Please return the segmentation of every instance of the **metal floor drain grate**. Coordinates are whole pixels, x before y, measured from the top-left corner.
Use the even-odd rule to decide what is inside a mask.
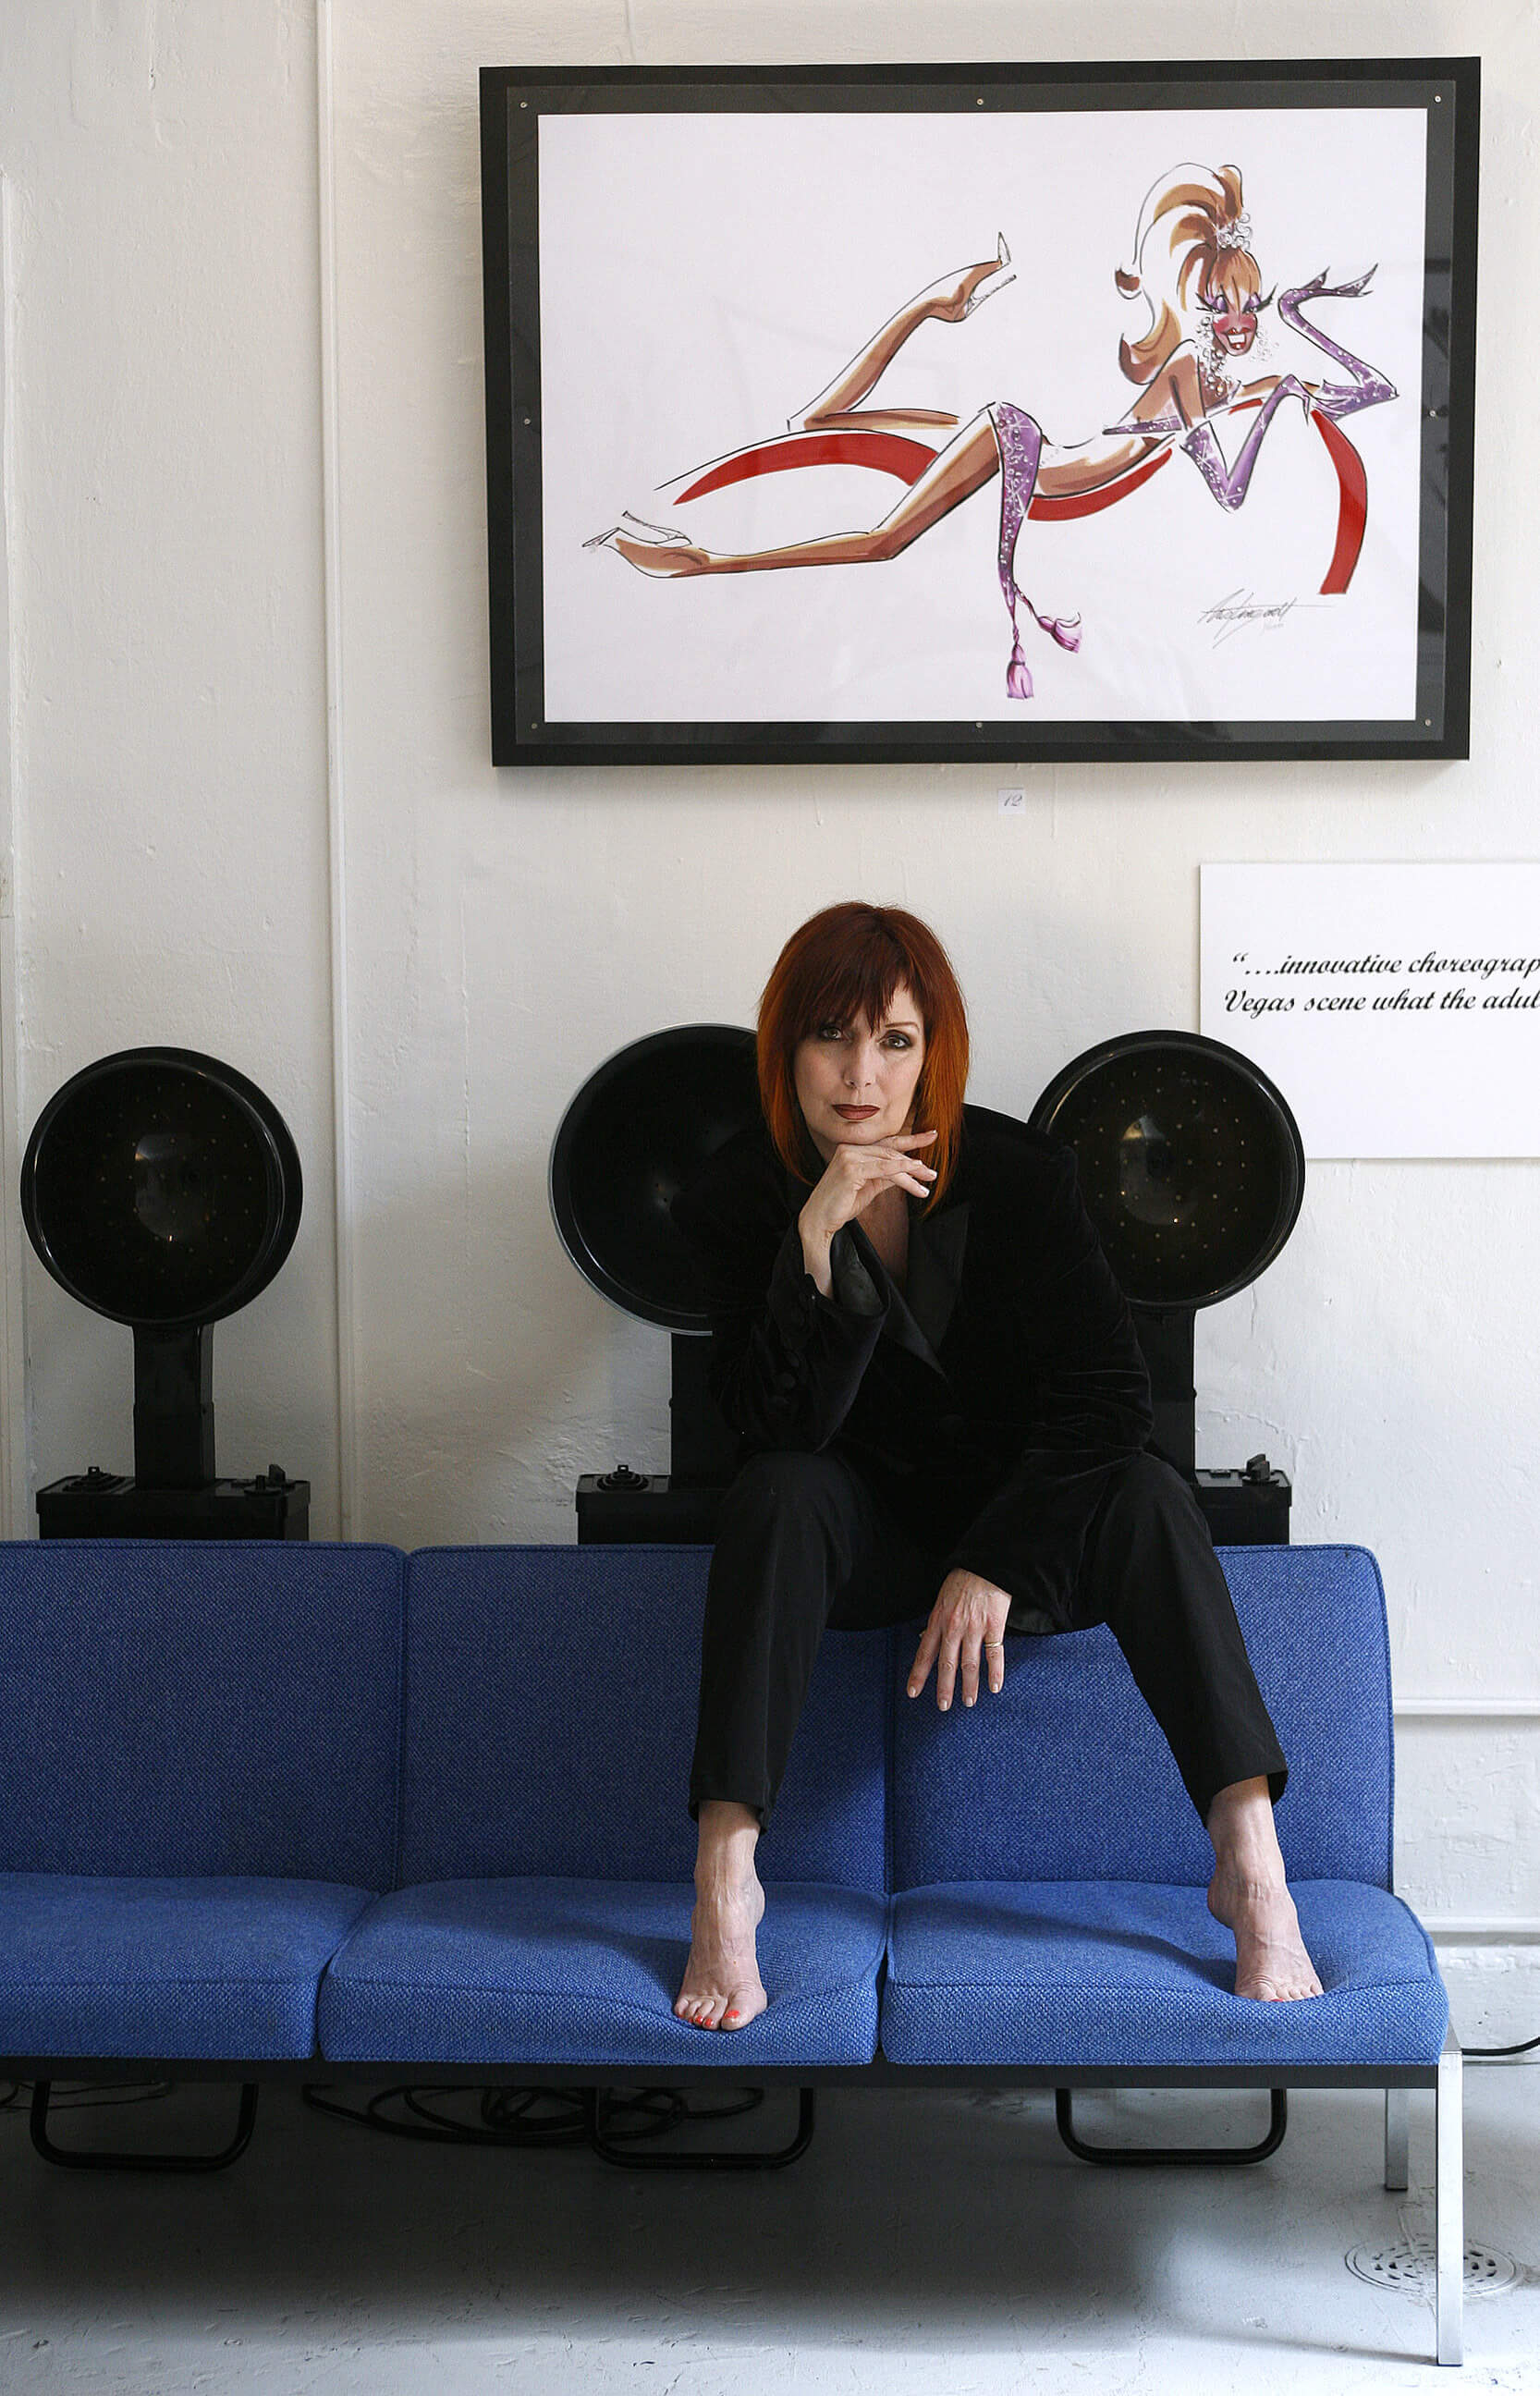
[[[1406,2239],[1384,2245],[1362,2245],[1350,2250],[1345,2258],[1348,2269],[1359,2278],[1374,2285],[1393,2289],[1423,2300],[1432,2301],[1436,2281],[1434,2257],[1430,2247],[1419,2240]],[[1466,2296],[1497,2295],[1516,2286],[1520,2276],[1518,2263],[1504,2252],[1468,2244],[1464,2255],[1464,2285]]]

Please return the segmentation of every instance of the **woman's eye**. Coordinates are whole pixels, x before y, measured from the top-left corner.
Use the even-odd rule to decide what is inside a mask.
[[[909,1035],[899,1032],[887,1034],[888,1044],[900,1049],[907,1050],[911,1045]]]
[[[843,1038],[843,1030],[842,1026],[832,1023],[826,1023],[818,1027],[817,1037],[822,1040],[835,1041]]]

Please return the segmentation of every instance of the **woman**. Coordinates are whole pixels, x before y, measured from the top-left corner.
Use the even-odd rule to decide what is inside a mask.
[[[739,2029],[766,2005],[754,1941],[764,1901],[752,1857],[777,1790],[822,1631],[926,1617],[907,1686],[918,1699],[934,1672],[940,1709],[1003,1686],[1006,1626],[1049,1631],[1109,1623],[1171,1747],[1215,1851],[1209,1907],[1236,1936],[1237,1994],[1283,2000],[1321,1993],[1288,1894],[1270,1807],[1287,1775],[1199,1508],[1178,1474],[1145,1451],[1151,1422],[1147,1377],[1129,1313],[1080,1200],[1070,1151],[962,1101],[969,1051],[963,1002],[941,944],[912,914],[850,902],[822,910],[787,942],[760,1002],[757,1062],[764,1123],[735,1138],[674,1202],[673,1217],[702,1264],[712,1332],[710,1387],[747,1458],[725,1498],[709,1582],[691,1805],[699,1828],[692,1945],[674,2013],[704,2029]]]
[[[1136,227],[1133,265],[1115,275],[1124,298],[1144,298],[1151,319],[1143,339],[1120,342],[1121,369],[1142,392],[1124,415],[1097,436],[1069,446],[1047,442],[1033,416],[1009,401],[993,402],[930,459],[897,505],[874,526],[755,552],[710,552],[686,534],[631,517],[585,545],[610,548],[643,573],[670,577],[892,560],[948,512],[1001,474],[1002,502],[997,567],[1014,633],[1006,691],[1019,700],[1033,695],[1016,614],[1017,600],[1061,647],[1078,649],[1080,618],[1053,618],[1035,609],[1014,578],[1017,536],[1034,497],[1069,504],[1136,486],[1178,441],[1219,505],[1231,512],[1242,505],[1265,433],[1280,407],[1291,397],[1331,421],[1397,396],[1386,379],[1304,321],[1299,310],[1306,300],[1361,296],[1374,272],[1332,286],[1323,273],[1278,300],[1279,318],[1339,366],[1348,379],[1309,385],[1292,374],[1243,378],[1266,307],[1237,167],[1176,166],[1147,194]],[[792,432],[924,431],[959,422],[932,409],[859,406],[919,326],[929,319],[958,323],[1014,277],[1002,235],[995,257],[930,285],[885,324],[827,390],[789,423]],[[1211,419],[1232,409],[1257,411],[1232,466],[1228,464]],[[746,453],[755,473],[774,465],[773,445]],[[726,478],[720,468],[703,482],[715,488]],[[1347,587],[1330,575],[1322,589]]]

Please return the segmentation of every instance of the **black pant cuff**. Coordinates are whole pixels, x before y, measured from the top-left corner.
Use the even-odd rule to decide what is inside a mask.
[[[754,1795],[738,1789],[711,1785],[710,1781],[691,1781],[688,1798],[688,1810],[692,1819],[697,1822],[701,1804],[708,1802],[725,1802],[742,1804],[756,1816],[762,1831],[768,1827],[774,1798],[767,1794]]]
[[[1220,1790],[1246,1780],[1261,1777],[1267,1780],[1270,1801],[1275,1806],[1282,1794],[1288,1779],[1288,1768],[1281,1754],[1275,1750],[1276,1763],[1264,1760],[1243,1761],[1232,1765],[1213,1767],[1212,1777],[1204,1782],[1187,1781],[1188,1792],[1201,1819],[1205,1825],[1214,1802]]]

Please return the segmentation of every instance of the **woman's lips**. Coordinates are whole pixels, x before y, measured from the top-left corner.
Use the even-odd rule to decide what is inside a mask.
[[[847,1121],[864,1120],[881,1111],[877,1107],[871,1106],[851,1106],[840,1105],[833,1110]]]

